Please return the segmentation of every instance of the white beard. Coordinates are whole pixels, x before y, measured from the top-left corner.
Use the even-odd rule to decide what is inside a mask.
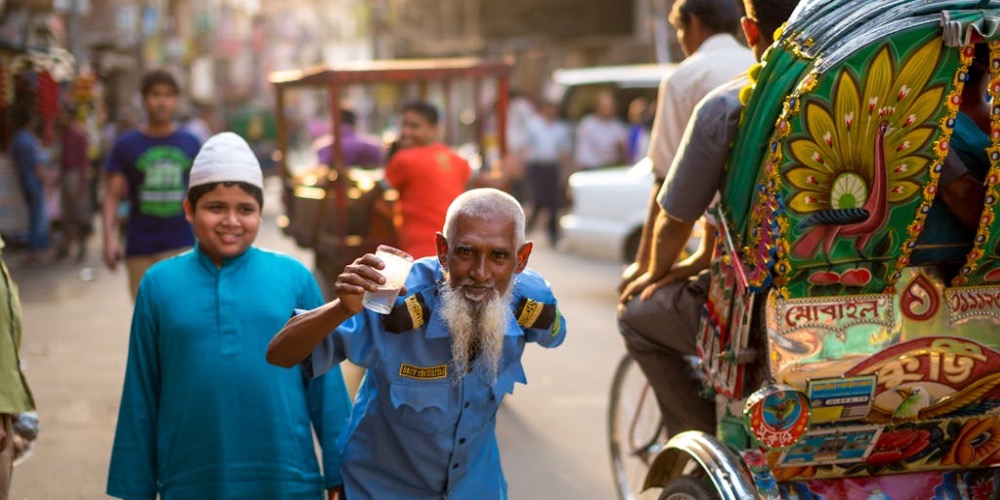
[[[469,357],[470,346],[478,344],[477,358],[483,374],[491,384],[495,382],[503,349],[506,327],[509,320],[508,313],[511,296],[511,286],[505,293],[496,295],[486,303],[472,302],[464,297],[461,289],[454,289],[445,281],[439,287],[439,295],[440,305],[437,312],[448,327],[450,334],[452,357],[453,383],[458,384],[472,369]]]

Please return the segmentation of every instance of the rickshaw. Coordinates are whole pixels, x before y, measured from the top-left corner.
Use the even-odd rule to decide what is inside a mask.
[[[445,142],[450,144],[457,133],[452,119],[456,114],[453,90],[463,84],[471,84],[474,133],[475,137],[474,164],[481,164],[475,179],[476,185],[503,187],[505,182],[498,161],[492,161],[488,153],[492,144],[493,157],[502,158],[506,151],[505,125],[511,62],[504,60],[454,59],[349,61],[338,65],[271,73],[269,80],[275,87],[277,131],[277,169],[283,184],[283,198],[287,218],[284,229],[301,246],[315,251],[315,265],[325,286],[356,258],[377,248],[379,244],[396,244],[398,219],[393,206],[399,194],[385,183],[382,170],[345,164],[342,146],[341,106],[349,91],[358,87],[383,91],[387,88],[416,86],[416,97],[427,99],[432,90],[437,90],[442,102],[442,122]],[[305,168],[294,168],[290,137],[293,132],[288,103],[290,94],[303,90],[324,91],[331,122],[332,150],[330,165],[320,165],[314,156],[304,160]],[[479,107],[486,84],[495,85],[495,139],[487,138],[486,121]],[[400,102],[376,103],[398,108]]]
[[[803,0],[761,62],[748,73],[752,82],[740,95],[745,107],[718,208],[719,236],[711,268],[712,282],[698,338],[700,369],[718,404],[716,435],[690,431],[672,435],[650,464],[644,488],[663,488],[660,499],[815,499],[1000,498],[1000,217],[995,213],[1000,181],[1000,1],[958,0]],[[987,45],[991,132],[981,153],[988,161],[982,212],[962,262],[955,266],[914,259],[918,239],[931,225],[928,218],[951,146],[962,94],[978,45]]]

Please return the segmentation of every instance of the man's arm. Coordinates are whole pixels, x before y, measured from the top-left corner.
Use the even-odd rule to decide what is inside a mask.
[[[104,257],[105,263],[111,270],[115,270],[119,261],[125,256],[119,239],[118,228],[118,215],[119,205],[126,188],[126,178],[121,172],[109,172],[107,176],[105,195],[102,204],[102,224],[104,240]]]
[[[657,288],[650,288],[653,284],[658,283],[662,286],[677,279],[670,273],[682,252],[692,232],[695,223],[683,221],[671,217],[661,209],[654,226],[650,259],[647,271],[642,274],[624,289],[621,296],[621,302],[625,303],[637,294],[646,299]]]
[[[654,225],[661,211],[661,209],[657,201],[657,196],[662,184],[655,180],[648,205],[648,212],[641,229],[640,241],[638,249],[634,262],[627,266],[622,275],[622,279],[618,288],[619,293],[623,292],[626,288],[640,276],[648,270],[649,266]]]
[[[293,316],[269,343],[266,358],[269,363],[287,368],[295,366],[309,357],[315,347],[325,340],[329,334],[349,319],[362,311],[362,299],[365,291],[375,291],[386,279],[376,270],[384,268],[382,261],[372,254],[366,254],[347,266],[342,274],[338,276],[335,287],[337,299],[315,309]],[[364,361],[365,353],[370,353],[370,348],[363,346],[357,346],[357,355],[349,357],[355,362],[364,365]],[[348,348],[341,347],[345,352],[339,353],[346,356]],[[405,288],[400,294],[406,294]]]

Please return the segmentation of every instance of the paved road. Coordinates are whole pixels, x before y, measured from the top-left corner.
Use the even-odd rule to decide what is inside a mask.
[[[124,270],[113,273],[100,266],[96,245],[86,263],[95,270],[92,282],[81,279],[81,266],[63,262],[48,269],[24,269],[15,267],[21,255],[13,252],[6,255],[20,284],[24,311],[24,336],[22,356],[28,365],[27,375],[39,406],[43,429],[34,456],[15,470],[12,500],[102,499],[125,364],[131,308]],[[541,242],[532,257],[531,266],[545,274],[552,283],[569,326],[567,341],[555,351],[536,347],[525,351],[525,367],[529,384],[517,387],[498,412],[498,427],[503,465],[513,499],[613,498],[605,440],[604,424],[608,385],[616,362],[624,351],[614,325],[614,289],[619,269],[615,263],[597,262],[556,253]],[[296,248],[275,226],[279,206],[268,201],[259,244],[288,252],[311,264],[311,255]]]

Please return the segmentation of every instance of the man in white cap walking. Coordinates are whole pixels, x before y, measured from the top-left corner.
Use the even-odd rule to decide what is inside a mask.
[[[253,247],[260,223],[263,199],[261,167],[248,144],[235,133],[222,133],[209,139],[194,160],[184,210],[197,238],[194,250],[155,264],[146,273],[139,288],[132,320],[127,367],[107,487],[109,496],[132,499],[218,498],[320,499],[324,489],[332,494],[342,483],[340,472],[341,457],[335,442],[348,420],[351,404],[339,369],[309,381],[300,370],[284,370],[267,364],[264,354],[271,337],[297,309],[311,309],[324,303],[310,271],[292,258]],[[324,478],[314,452],[312,428],[322,448]]]

